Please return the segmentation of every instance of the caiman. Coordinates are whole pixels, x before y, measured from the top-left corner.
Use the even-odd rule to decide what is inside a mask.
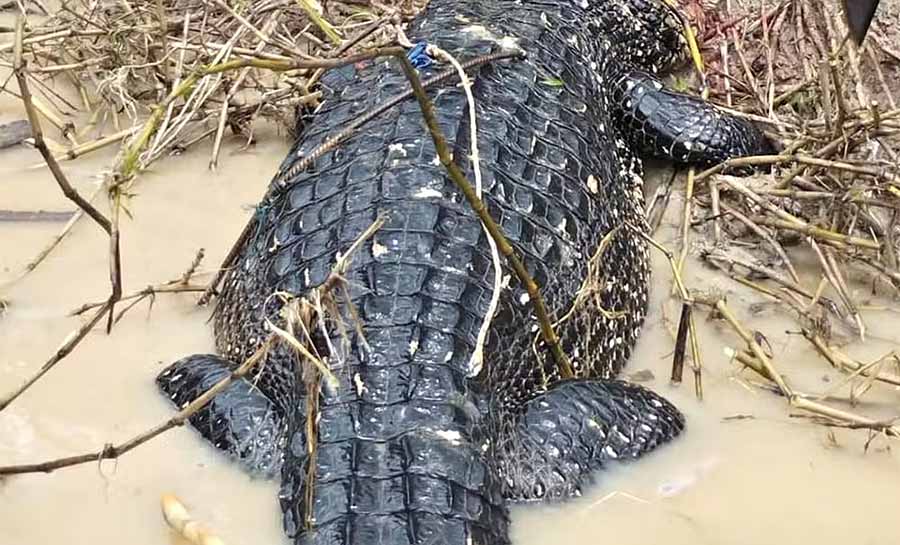
[[[305,125],[255,214],[254,226],[224,279],[213,317],[218,355],[194,355],[176,362],[158,377],[159,386],[180,407],[234,370],[277,329],[287,329],[282,309],[331,281],[337,260],[348,259],[328,315],[311,318],[308,340],[298,329],[293,333],[317,352],[337,382],[312,378],[311,364],[280,339],[248,378],[233,383],[190,421],[207,439],[256,473],[280,478],[284,528],[292,543],[358,545],[386,544],[500,545],[509,543],[508,502],[573,496],[609,461],[635,458],[674,438],[683,428],[683,416],[668,402],[648,389],[614,379],[633,349],[647,309],[650,266],[642,183],[642,157],[664,158],[685,164],[713,164],[733,157],[771,152],[771,145],[758,128],[695,97],[666,90],[658,77],[683,51],[682,27],[671,8],[655,0],[432,0],[406,30],[412,42],[434,44],[461,60],[512,49],[523,51],[525,58],[484,64],[470,71],[484,201],[536,282],[577,378],[562,378],[547,346],[541,341],[530,295],[504,262],[496,277],[492,250],[483,226],[440,162],[416,99],[406,100],[365,125],[347,141],[293,174],[290,168],[360,116],[410,88],[398,62],[382,59],[331,70],[322,78],[323,102]],[[474,181],[467,97],[456,81],[429,88],[438,125],[452,145],[454,161]],[[473,357],[498,277],[501,292],[479,357]],[[448,64],[421,67],[423,80],[448,68]],[[346,254],[380,217],[384,225]]]

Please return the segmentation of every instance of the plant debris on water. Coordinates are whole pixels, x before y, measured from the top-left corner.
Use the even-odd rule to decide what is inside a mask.
[[[877,365],[859,363],[839,348],[853,339],[865,342],[868,329],[865,309],[871,299],[894,302],[900,294],[900,117],[894,82],[900,78],[900,4],[884,4],[867,40],[860,49],[851,41],[838,3],[785,0],[732,10],[730,1],[723,10],[704,10],[694,3],[687,5],[701,39],[708,95],[716,102],[763,125],[782,150],[777,155],[733,160],[689,177],[682,243],[684,253],[696,235],[701,259],[796,317],[801,336],[813,345],[824,360],[853,379],[894,384],[900,374],[900,361],[894,353],[883,356]],[[747,343],[747,348],[734,354],[734,360],[775,383],[793,407],[815,413],[821,423],[862,427],[896,436],[899,428],[892,422],[881,422],[809,402],[806,395],[793,391],[753,335],[736,321],[720,295],[705,297],[697,292],[695,302],[708,303]],[[735,178],[727,170],[752,165],[771,170]],[[650,206],[663,206],[669,201],[661,194]]]

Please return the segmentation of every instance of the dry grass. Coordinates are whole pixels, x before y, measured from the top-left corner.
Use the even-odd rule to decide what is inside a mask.
[[[276,0],[240,3],[155,0],[102,3],[79,0],[66,3],[43,22],[26,27],[23,51],[31,83],[46,93],[37,106],[43,117],[60,129],[65,142],[55,142],[54,151],[61,158],[74,158],[104,146],[112,145],[137,133],[161,103],[166,106],[152,137],[131,157],[124,158],[129,167],[122,173],[126,178],[167,154],[181,151],[209,138],[215,141],[209,166],[216,167],[223,134],[227,129],[252,141],[253,120],[264,116],[293,128],[297,106],[314,105],[319,95],[312,88],[321,71],[304,68],[274,73],[264,67],[247,66],[228,73],[218,72],[205,74],[172,100],[169,95],[191,76],[204,73],[207,68],[238,60],[275,61],[285,62],[336,57],[357,49],[369,49],[393,39],[393,23],[399,23],[412,6],[360,5],[332,3],[315,25],[308,12],[295,0]],[[75,87],[75,102],[52,89],[61,82]],[[0,64],[12,66],[12,45],[0,46]],[[323,29],[340,38],[339,45],[328,40]],[[69,121],[77,112],[80,124]]]
[[[755,291],[765,300],[774,301],[796,318],[801,334],[830,365],[848,373],[847,384],[864,384],[851,397],[868,390],[872,382],[894,383],[896,376],[888,367],[897,357],[891,353],[869,365],[856,361],[837,346],[837,339],[850,336],[864,342],[868,330],[864,303],[858,293],[868,291],[866,297],[895,302],[900,292],[900,112],[897,106],[896,87],[887,83],[900,78],[899,33],[890,34],[876,23],[864,47],[858,50],[850,40],[837,3],[788,0],[743,10],[707,11],[697,16],[710,98],[763,125],[784,150],[778,155],[733,160],[693,176],[682,226],[682,249],[686,252],[695,236],[702,260]],[[897,436],[897,425],[834,409],[792,389],[777,370],[771,356],[760,346],[761,333],[746,329],[719,295],[706,298],[692,291],[692,303],[705,303],[746,343],[746,349],[735,354],[735,360],[772,382],[793,408],[817,415],[814,421],[829,425],[868,429]],[[728,170],[751,166],[770,170],[747,178],[730,176]],[[880,20],[887,21],[900,10],[896,2],[881,6]]]
[[[293,0],[278,0],[230,4],[220,0],[204,2],[154,0],[100,5],[94,2],[71,2],[39,26],[31,29],[25,39],[26,57],[36,80],[48,75],[65,79],[77,88],[80,105],[56,101],[56,110],[88,112],[88,122],[67,132],[81,140],[90,139],[111,124],[117,130],[127,130],[141,124],[189,76],[202,73],[205,68],[238,60],[289,61],[334,58],[357,50],[370,49],[394,39],[394,25],[411,12],[411,6],[365,5],[330,3],[328,11],[311,18],[316,11]],[[312,89],[322,70],[298,69],[275,74],[264,68],[247,67],[233,72],[207,74],[169,104],[154,136],[134,159],[139,170],[169,152],[180,151],[208,138],[215,141],[209,166],[216,167],[223,133],[227,129],[252,141],[253,120],[259,117],[272,118],[292,130],[298,106],[314,106],[319,95]],[[326,37],[338,37],[337,44]]]

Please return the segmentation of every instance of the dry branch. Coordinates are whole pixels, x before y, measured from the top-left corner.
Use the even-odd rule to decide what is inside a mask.
[[[63,343],[50,358],[33,376],[28,379],[18,388],[0,400],[0,412],[17,398],[28,389],[65,357],[69,355],[90,331],[102,318],[106,314],[111,310],[111,301],[107,300],[100,307],[92,316],[90,320],[69,335]]]
[[[528,293],[540,328],[542,338],[550,351],[562,378],[574,378],[574,371],[553,328],[551,319],[547,312],[539,289],[499,226],[492,218],[487,208],[454,160],[434,114],[434,108],[413,66],[403,53],[396,55],[413,89],[440,160],[451,178],[463,194],[496,244],[499,251],[505,258]]]
[[[232,381],[244,376],[264,357],[274,340],[273,336],[269,336],[255,352],[236,369],[182,409],[175,415],[164,422],[120,444],[108,444],[98,451],[85,454],[61,458],[41,463],[9,466],[0,466],[0,475],[5,475],[42,472],[47,473],[63,468],[87,463],[100,462],[106,459],[115,459],[122,455],[173,428],[184,425],[188,418],[204,407],[216,395],[227,387]]]
[[[693,205],[710,210],[709,220],[693,222],[693,229],[706,230],[716,246],[703,252],[704,259],[767,300],[779,301],[797,319],[804,335],[826,361],[847,374],[846,380],[862,376],[868,389],[873,381],[891,383],[893,376],[851,359],[829,344],[831,315],[861,336],[865,335],[865,306],[854,299],[867,282],[873,297],[894,298],[900,291],[900,162],[896,101],[887,82],[900,76],[900,72],[880,47],[867,46],[866,56],[846,44],[843,25],[830,4],[805,0],[786,0],[765,13],[745,8],[704,33],[703,51],[724,65],[710,69],[721,77],[711,79],[711,94],[744,113],[746,118],[765,122],[778,129],[783,151],[776,155],[734,159],[701,172],[693,179]],[[818,423],[864,428],[896,436],[897,425],[830,408],[790,389],[754,337],[720,297],[700,302],[711,304],[748,346],[734,358],[774,383],[794,407],[815,413]],[[741,179],[724,174],[733,169],[747,174],[748,166],[772,172]],[[876,26],[873,41],[880,46],[888,40]],[[786,270],[771,265],[775,255]],[[766,66],[765,78],[759,76],[758,66]],[[735,218],[735,222],[718,222],[723,217]]]

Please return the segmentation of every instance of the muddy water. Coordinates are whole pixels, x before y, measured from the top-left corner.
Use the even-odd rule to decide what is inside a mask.
[[[900,503],[900,460],[883,439],[875,438],[865,453],[866,432],[839,430],[833,432],[790,416],[784,403],[730,363],[724,349],[737,344],[735,337],[719,325],[701,319],[705,400],[699,403],[687,383],[675,389],[667,381],[672,343],[667,323],[678,319],[673,306],[663,304],[670,282],[665,262],[657,257],[654,295],[648,324],[627,372],[647,370],[655,377],[646,384],[670,398],[687,413],[689,430],[682,438],[642,461],[606,471],[583,498],[560,506],[516,508],[514,512],[513,538],[518,545],[589,544],[758,544],[762,543],[891,544],[900,542],[895,510]],[[230,544],[283,544],[275,484],[250,480],[187,429],[177,429],[113,462],[69,468],[49,475],[28,475],[0,480],[0,544],[38,545],[51,543],[160,545],[181,543],[164,525],[157,508],[161,493],[174,492]],[[213,349],[208,309],[195,307],[195,295],[160,296],[150,312],[145,302],[130,312],[109,335],[97,328],[73,354],[0,415],[0,465],[31,462],[89,451],[133,436],[171,416],[171,408],[156,391],[152,380],[162,366],[184,355]],[[207,147],[162,162],[140,179],[121,226],[125,292],[179,277],[200,247],[206,249],[206,267],[219,264],[286,150],[286,143],[271,130],[262,130],[256,147],[243,152],[231,141],[219,172],[207,171]],[[8,392],[35,370],[83,320],[67,313],[85,302],[101,300],[108,292],[105,235],[94,225],[84,220],[43,265],[0,293],[11,304],[0,320],[0,392]],[[794,325],[776,312],[749,315],[747,305],[759,299],[691,261],[687,281],[692,286],[724,290],[740,315],[769,338],[778,366],[799,390],[824,393],[840,379],[801,340],[783,333]],[[35,151],[22,148],[0,152],[0,209],[71,211]],[[0,283],[11,279],[60,228],[60,223],[0,223]],[[900,315],[874,310],[866,315],[874,341],[847,349],[864,361],[900,344]],[[82,194],[90,194],[113,157],[101,154],[64,166],[71,181]],[[878,418],[900,414],[900,392],[877,384],[856,409]],[[0,124],[20,114],[9,100],[0,103]],[[671,246],[676,235],[667,223],[658,236]]]

